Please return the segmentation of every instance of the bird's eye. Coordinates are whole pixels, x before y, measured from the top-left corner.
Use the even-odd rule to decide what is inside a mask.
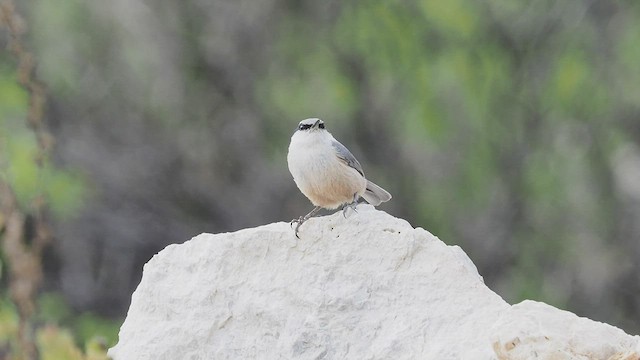
[[[319,123],[318,127],[321,129],[324,129],[325,127],[324,123]]]
[[[300,130],[306,130],[310,128],[312,126],[308,124],[300,124],[299,127]]]

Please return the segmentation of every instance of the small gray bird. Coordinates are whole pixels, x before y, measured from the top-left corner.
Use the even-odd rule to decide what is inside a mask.
[[[301,121],[291,139],[287,159],[289,169],[298,188],[311,202],[315,207],[309,214],[290,221],[297,224],[294,231],[297,238],[299,226],[322,208],[329,209],[335,209],[344,204],[343,213],[346,214],[347,207],[355,209],[361,196],[369,203],[376,206],[383,202],[389,201],[392,197],[388,192],[372,182],[366,179],[361,165],[348,149],[334,138],[326,129],[323,121],[316,118],[310,118]]]

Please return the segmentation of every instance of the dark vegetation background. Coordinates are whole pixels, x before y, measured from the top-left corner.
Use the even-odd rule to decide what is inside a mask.
[[[33,257],[34,273],[31,310],[8,290],[22,277],[13,269],[21,263],[5,246],[1,252],[0,358],[23,352],[34,338],[40,355],[47,351],[47,334],[81,357],[91,357],[92,345],[111,346],[147,259],[168,244],[184,241],[202,232],[224,232],[294,218],[312,208],[298,191],[286,167],[287,144],[297,122],[308,117],[323,117],[330,131],[356,154],[369,176],[395,196],[380,208],[426,229],[448,243],[461,245],[478,267],[487,284],[512,304],[529,297],[638,333],[640,325],[640,1],[589,0],[425,0],[421,1],[163,0],[62,1],[22,0],[15,3],[22,42],[36,61],[32,73],[43,84],[42,93],[20,80],[25,65],[11,48],[10,21],[3,19],[0,60],[0,168],[6,205],[16,199],[12,212],[24,215],[22,240],[26,245],[43,234],[50,238]],[[39,125],[30,124],[40,96],[46,96]],[[10,233],[8,209],[0,222],[4,242]]]

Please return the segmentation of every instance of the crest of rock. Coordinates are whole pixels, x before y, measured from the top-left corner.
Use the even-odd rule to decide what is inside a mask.
[[[168,246],[146,264],[142,280],[134,294],[127,317],[120,330],[118,344],[108,352],[114,360],[243,359],[529,359],[640,359],[640,339],[612,326],[577,316],[542,303],[527,301],[511,306],[486,286],[474,265],[460,247],[447,245],[426,231],[367,205],[362,205],[346,218],[340,213],[311,219],[300,228],[300,240],[295,237],[288,223],[276,223],[232,233],[200,235],[182,244]]]

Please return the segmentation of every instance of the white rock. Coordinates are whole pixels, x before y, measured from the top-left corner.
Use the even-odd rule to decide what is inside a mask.
[[[345,219],[341,213],[311,219],[300,228],[300,239],[295,238],[288,223],[277,223],[227,234],[203,234],[183,244],[168,246],[145,265],[142,281],[133,295],[128,315],[120,330],[118,344],[108,353],[114,360],[245,359],[611,359],[640,360],[640,338],[631,336],[614,327],[579,317],[544,304],[528,301],[511,306],[485,286],[473,263],[459,247],[446,245],[428,232],[366,205],[359,205],[357,213],[352,213]]]

